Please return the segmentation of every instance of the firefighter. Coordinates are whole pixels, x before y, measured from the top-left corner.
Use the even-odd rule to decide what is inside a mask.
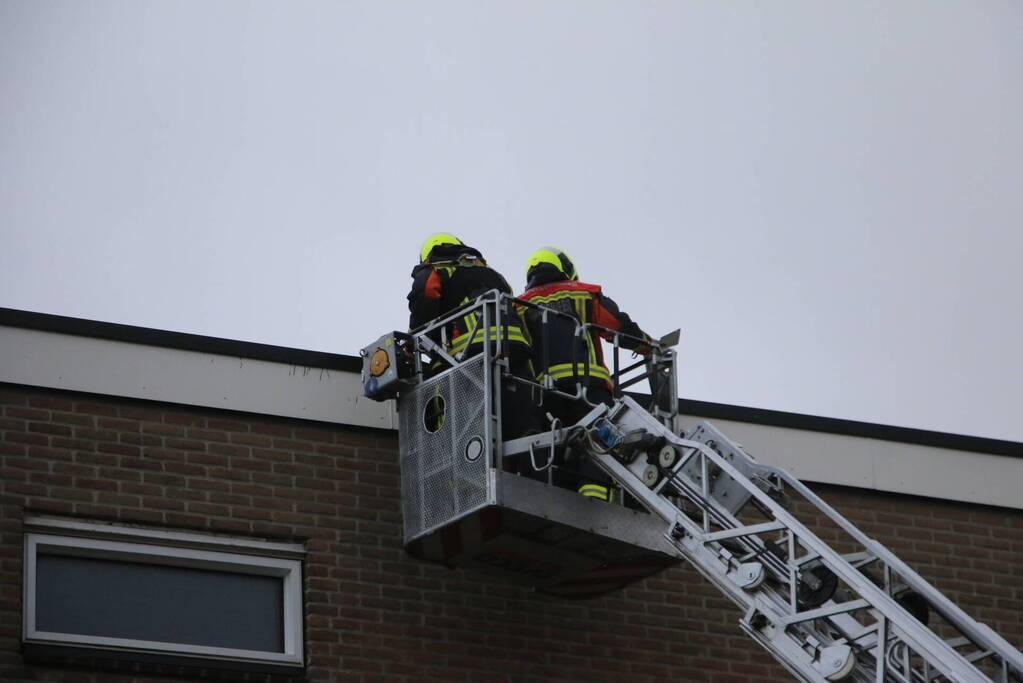
[[[491,290],[497,290],[510,296],[513,292],[504,277],[488,266],[480,251],[465,244],[455,236],[447,233],[436,233],[429,236],[421,247],[419,263],[412,271],[413,285],[407,297],[410,313],[410,329],[418,328]],[[502,384],[502,438],[506,440],[517,437],[537,428],[537,411],[528,386],[507,378]],[[534,376],[531,360],[532,355],[527,333],[517,311],[509,305],[507,315],[500,328],[492,326],[490,330],[491,341],[501,334],[507,349],[508,369],[512,375],[532,381]],[[470,313],[445,325],[447,351],[452,355],[463,354],[463,359],[475,356],[483,350],[484,327],[476,322],[477,313]],[[470,332],[475,325],[475,332],[470,340]]]
[[[564,425],[573,424],[588,413],[594,405],[602,403],[610,405],[614,399],[610,374],[604,363],[600,337],[613,338],[610,332],[591,328],[584,334],[577,334],[578,325],[590,323],[624,335],[619,340],[620,346],[649,356],[651,338],[596,285],[579,282],[574,262],[557,247],[545,246],[532,253],[527,262],[527,290],[518,298],[555,311],[548,312],[546,325],[542,321],[543,311],[530,307],[522,307],[527,327],[533,341],[534,363],[541,383],[549,382],[560,392],[580,396],[574,399],[549,393],[544,400],[544,407]],[[609,482],[597,467],[587,461],[576,464],[568,463],[569,467],[578,466],[577,490],[584,495],[606,501],[612,500]],[[561,485],[571,484],[569,477]]]

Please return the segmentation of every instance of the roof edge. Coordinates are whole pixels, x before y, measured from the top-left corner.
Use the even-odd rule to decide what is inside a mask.
[[[357,356],[314,351],[127,325],[0,307],[0,325],[161,347],[357,373],[361,371],[361,359]],[[763,425],[852,436],[995,455],[1023,458],[1023,443],[998,439],[879,424],[680,398],[679,409],[683,414]]]
[[[980,453],[1023,458],[1023,443],[998,439],[871,423],[843,419],[732,405],[679,398],[679,410],[682,414],[762,425],[828,433]]]
[[[174,349],[207,353],[342,371],[357,372],[361,371],[361,359],[355,356],[313,351],[185,333],[41,313],[0,307],[0,325],[118,341]]]

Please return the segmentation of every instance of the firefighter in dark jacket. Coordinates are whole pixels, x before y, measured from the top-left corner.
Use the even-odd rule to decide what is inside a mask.
[[[512,290],[503,276],[488,266],[480,251],[462,243],[456,236],[446,233],[436,233],[427,238],[420,251],[420,263],[412,271],[413,285],[407,297],[410,313],[410,329],[415,329],[450,312],[477,297],[495,289],[511,296]],[[502,438],[506,440],[520,436],[537,427],[537,410],[529,387],[507,377],[502,383]],[[517,311],[510,305],[501,327],[492,326],[490,330],[491,344],[500,333],[504,341],[511,374],[524,379],[533,380],[532,355],[528,335]],[[462,358],[469,358],[482,352],[485,333],[482,323],[476,321],[478,313],[469,313],[445,325],[446,351],[452,355],[463,354]]]
[[[573,400],[553,393],[545,397],[544,406],[566,426],[575,423],[599,403],[610,404],[614,401],[610,374],[604,363],[600,337],[611,338],[611,332],[591,328],[584,334],[576,334],[579,324],[593,324],[624,335],[619,338],[619,345],[643,355],[651,354],[650,337],[596,285],[579,282],[575,265],[566,253],[555,247],[545,246],[533,252],[527,263],[527,290],[518,298],[555,311],[560,314],[548,313],[546,325],[542,321],[542,311],[527,306],[523,310],[528,330],[533,342],[534,364],[542,384],[549,383],[560,392],[575,395],[581,391],[580,398]],[[610,502],[611,493],[606,476],[587,460],[579,464],[578,491],[585,495]]]

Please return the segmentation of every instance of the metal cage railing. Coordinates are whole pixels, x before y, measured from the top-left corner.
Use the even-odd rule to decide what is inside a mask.
[[[541,420],[546,397],[555,395],[593,408],[597,405],[586,397],[591,359],[587,353],[577,357],[576,350],[586,345],[573,345],[574,392],[560,391],[546,375],[527,377],[512,372],[510,326],[525,328],[525,311],[532,310],[539,312],[539,338],[535,325],[532,340],[543,351],[533,359],[544,369],[549,365],[546,352],[554,318],[558,318],[561,334],[569,321],[573,336],[593,335],[595,345],[608,340],[611,384],[615,397],[647,380],[651,388],[650,412],[671,428],[677,412],[675,353],[671,347],[677,342],[677,333],[662,340],[641,339],[591,323],[584,324],[568,314],[492,290],[408,333],[413,373],[399,399],[401,449],[404,495],[414,510],[405,517],[414,535],[432,527],[428,520],[456,516],[473,508],[464,501],[472,499],[476,506],[493,502],[494,492],[488,489],[483,497],[465,497],[467,471],[480,480],[474,486],[481,491],[486,485],[479,458],[489,470],[514,469],[506,458],[501,424],[503,389],[510,381],[529,388]],[[551,483],[556,469],[567,469],[564,463],[554,464],[554,447],[566,437],[557,419],[550,426],[546,441],[552,455],[544,468],[533,459],[534,470],[550,469],[545,478]],[[649,355],[636,361],[624,361],[624,344],[631,346],[641,343],[650,347]],[[451,328],[460,325],[458,338],[468,340],[456,351]],[[466,421],[470,415],[479,423],[470,426]],[[465,465],[471,455],[473,466]]]

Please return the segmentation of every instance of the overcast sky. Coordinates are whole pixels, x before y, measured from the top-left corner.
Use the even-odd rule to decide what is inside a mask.
[[[1018,2],[631,2],[440,3],[0,1],[0,306],[347,354],[407,322],[405,298],[420,242],[429,231],[450,230],[478,248],[521,292],[526,257],[539,244],[558,244],[575,259],[582,279],[597,283],[652,334],[682,327],[680,394],[689,398],[1023,441],[1020,294],[1023,289],[1023,6]]]

